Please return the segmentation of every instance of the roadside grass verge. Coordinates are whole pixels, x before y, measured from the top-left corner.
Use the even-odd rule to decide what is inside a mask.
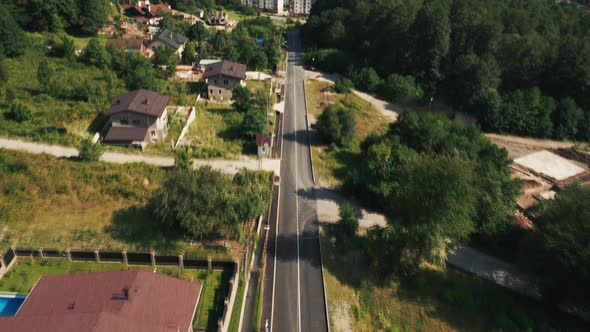
[[[307,106],[311,125],[315,124],[316,120],[329,105],[338,103],[344,100],[352,103],[357,106],[353,109],[356,117],[355,136],[350,148],[341,148],[329,146],[322,142],[321,138],[314,135],[312,140],[313,158],[314,167],[318,178],[319,183],[323,186],[334,188],[339,186],[345,174],[345,168],[352,162],[357,162],[355,156],[360,150],[360,144],[365,138],[371,134],[382,134],[386,132],[387,128],[387,122],[383,115],[369,103],[352,93],[347,95],[334,93],[330,88],[332,84],[325,82],[314,80],[308,80],[305,85],[306,89]]]
[[[234,303],[234,307],[233,308],[229,326],[227,331],[234,332],[238,332],[239,325],[241,316],[241,310],[242,304],[245,300],[246,291],[245,286],[245,282],[241,281],[240,282]]]
[[[362,236],[350,241],[335,241],[324,233],[322,237],[322,244],[328,301],[330,313],[330,323],[333,331],[351,330],[356,331],[530,331],[548,331],[584,327],[582,323],[552,308],[513,293],[487,281],[451,268],[441,269],[426,265],[411,279],[402,281],[394,278],[380,279],[366,267],[371,265],[360,249],[365,240]]]
[[[30,292],[36,283],[42,276],[68,274],[87,272],[114,271],[133,269],[153,270],[152,266],[129,266],[129,268],[123,264],[115,263],[71,262],[66,260],[20,259],[0,281],[0,291],[8,291],[26,294]],[[224,300],[229,290],[229,281],[231,273],[226,271],[214,270],[210,271],[203,269],[188,269],[180,270],[175,267],[163,267],[157,266],[157,272],[167,275],[191,281],[197,281],[202,284],[202,288],[196,315],[197,327],[214,332],[217,328],[217,321],[223,314]]]

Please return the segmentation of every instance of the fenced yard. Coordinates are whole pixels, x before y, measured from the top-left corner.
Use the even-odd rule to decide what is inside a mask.
[[[185,260],[179,256],[160,256],[153,253],[99,252],[84,251],[80,250],[66,252],[57,250],[46,250],[42,251],[27,249],[10,249],[1,257],[4,265],[11,267],[0,280],[0,291],[16,292],[22,294],[28,294],[42,276],[90,272],[126,270],[131,269],[144,269],[191,281],[197,281],[203,284],[194,323],[196,328],[211,331],[216,331],[220,321],[227,324],[231,307],[237,288],[232,286],[237,281],[238,266],[235,262],[223,261]]]

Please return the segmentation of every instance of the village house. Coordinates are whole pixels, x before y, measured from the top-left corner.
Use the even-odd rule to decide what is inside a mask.
[[[141,89],[121,94],[106,113],[110,117],[104,131],[106,133],[103,138],[103,143],[110,144],[132,146],[139,146],[143,148],[149,143],[160,142],[164,140],[168,133],[167,124],[167,107],[170,100],[169,96],[161,95],[152,91]]]
[[[171,7],[167,5],[163,4],[151,4],[149,0],[139,0],[136,5],[132,4],[130,0],[124,0],[122,4],[122,10],[126,16],[130,17],[139,22],[148,24],[153,25],[157,25],[162,18],[162,14],[172,13]]]
[[[201,19],[205,18],[204,17],[205,10],[201,8],[196,8],[195,11],[196,16]]]
[[[209,25],[216,26],[225,26],[227,23],[228,18],[228,14],[226,12],[218,11],[211,11],[210,13],[209,11],[207,18],[207,22]]]
[[[77,332],[81,331],[102,332],[128,332],[133,331],[152,332],[171,331],[193,332],[192,326],[202,287],[200,283],[180,279],[149,271],[137,270],[85,273],[66,275],[52,275],[41,277],[14,316],[0,317],[0,331],[39,332]]]
[[[246,65],[241,64],[224,60],[207,65],[201,79],[207,80],[208,98],[212,100],[231,100],[233,96],[233,90],[238,86],[242,84],[242,82],[246,77],[245,70],[246,72]]]
[[[164,29],[156,34],[149,44],[149,49],[153,52],[155,52],[155,49],[159,47],[169,47],[173,49],[180,59],[181,57],[188,39],[184,36],[174,32],[168,29]]]
[[[106,47],[112,47],[121,49],[128,53],[136,53],[149,58],[149,53],[145,43],[142,39],[131,39],[115,38],[113,39],[108,39],[106,43]]]

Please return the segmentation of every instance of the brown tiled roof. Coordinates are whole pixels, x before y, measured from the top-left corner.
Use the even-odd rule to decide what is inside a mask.
[[[130,49],[137,50],[141,50],[143,44],[143,40],[141,39],[128,39],[117,38],[113,39],[108,39],[106,43],[106,47],[116,47],[122,49],[128,50]]]
[[[160,10],[161,11],[164,13],[168,13],[172,11],[171,10],[167,5],[161,4],[154,4],[150,6],[150,14],[154,16],[156,16]],[[143,9],[147,11],[147,7],[143,7],[145,8]]]
[[[125,142],[142,141],[145,139],[147,132],[149,128],[145,127],[146,128],[130,127],[111,127],[107,133],[104,139],[105,142]]]
[[[203,79],[205,79],[221,75],[222,76],[226,76],[238,79],[245,79],[246,75],[245,76],[246,66],[242,64],[223,60],[206,66],[205,71],[203,75]]]
[[[123,94],[117,97],[117,99],[107,112],[107,115],[123,112],[133,112],[141,114],[146,114],[150,116],[157,117],[162,115],[169,102],[170,98],[169,96],[162,95],[149,90],[140,89]]]
[[[33,289],[15,316],[0,318],[0,331],[12,331],[27,332],[31,331],[58,332],[88,331],[93,332],[113,332],[188,331],[193,319],[201,288],[200,284],[142,270],[120,271],[89,273],[43,277]]]
[[[265,144],[267,144],[270,148],[272,141],[272,140],[271,136],[263,134],[258,133],[257,135],[256,133],[256,145],[258,146],[262,146]]]

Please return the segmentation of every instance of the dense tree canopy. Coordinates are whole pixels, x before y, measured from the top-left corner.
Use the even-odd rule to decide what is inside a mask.
[[[154,215],[166,226],[172,229],[184,232],[190,236],[199,239],[210,238],[222,235],[229,237],[240,237],[241,224],[262,214],[268,206],[270,199],[269,178],[267,173],[242,170],[232,178],[210,168],[206,167],[192,171],[180,168],[176,168],[168,174],[162,186],[155,194],[150,204]]]
[[[318,0],[312,9],[312,13],[303,29],[304,40],[310,48],[305,60],[327,70],[339,71],[352,79],[357,87],[393,100],[400,98],[393,87],[400,86],[399,76],[394,79],[391,75],[401,75],[409,81],[414,78],[428,100],[432,97],[443,99],[457,110],[471,113],[479,117],[483,129],[528,135],[564,138],[590,139],[589,122],[590,104],[590,12],[553,1],[535,0],[520,1],[508,0],[495,1],[475,0],[456,1],[444,0],[425,1],[417,0],[355,1],[347,0]]]
[[[344,188],[361,200],[384,212],[389,222],[389,227],[376,237],[390,244],[389,259],[400,260],[406,272],[412,271],[422,259],[440,263],[444,258],[445,249],[448,243],[460,243],[476,232],[484,236],[493,236],[506,230],[509,226],[507,219],[514,211],[515,202],[520,190],[518,182],[510,178],[507,152],[496,147],[475,127],[454,123],[441,116],[425,113],[404,112],[384,137],[370,136],[361,146],[361,155],[356,167],[351,168]],[[383,268],[392,267],[380,260]]]
[[[531,253],[531,257],[543,257],[537,261],[533,259],[537,272],[542,276],[547,296],[554,298],[587,301],[587,295],[590,290],[588,283],[590,279],[590,248],[587,243],[590,235],[590,187],[574,184],[559,192],[554,201],[544,201],[538,208],[538,218],[536,223],[537,229],[535,233],[537,241]]]
[[[57,32],[65,29],[72,33],[86,35],[95,35],[107,22],[108,14],[110,11],[111,2],[107,0],[23,0],[16,1],[7,0],[0,0],[0,3],[4,3],[8,5],[11,11],[21,27],[28,31],[37,31],[42,32],[46,31]],[[7,12],[3,10],[3,17],[8,17]]]

